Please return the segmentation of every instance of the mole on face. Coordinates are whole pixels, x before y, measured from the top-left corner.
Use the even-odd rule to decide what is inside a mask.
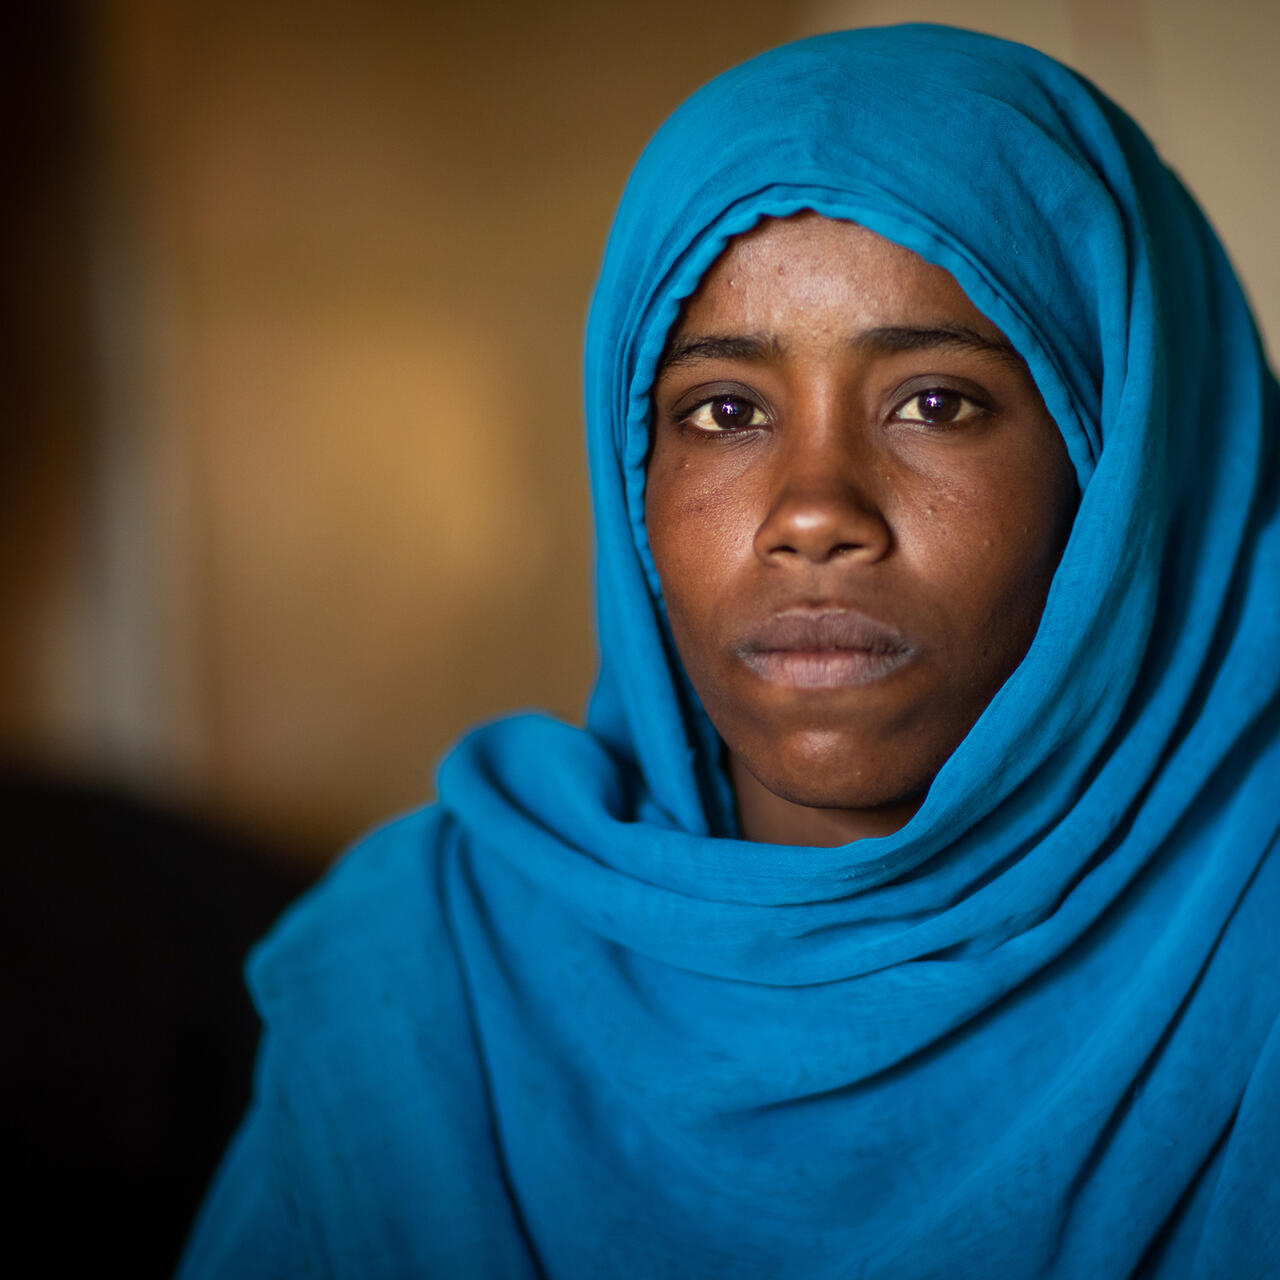
[[[1024,362],[945,270],[859,226],[810,214],[771,220],[731,242],[688,301],[667,348],[653,392],[653,443],[647,478],[646,523],[675,641],[692,683],[726,745],[745,837],[782,843],[833,844],[896,830],[917,810],[932,780],[1030,646],[1074,514],[1077,483],[1063,443]]]

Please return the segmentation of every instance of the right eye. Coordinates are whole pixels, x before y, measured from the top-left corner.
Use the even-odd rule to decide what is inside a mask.
[[[741,429],[765,425],[768,420],[763,410],[750,400],[738,395],[718,395],[701,402],[683,416],[682,421],[699,430],[711,433],[726,433]]]

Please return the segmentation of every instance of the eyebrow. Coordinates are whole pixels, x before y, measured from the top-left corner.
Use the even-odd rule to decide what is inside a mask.
[[[1024,360],[1007,340],[990,338],[965,325],[939,324],[924,326],[882,326],[862,331],[849,344],[856,351],[868,350],[889,353],[949,349],[975,352],[1024,366]],[[738,336],[703,335],[675,336],[660,361],[659,374],[670,368],[714,360],[733,360],[761,362],[786,356],[786,345],[775,335],[754,334]]]
[[[760,361],[785,355],[785,347],[776,335],[720,336],[695,336],[675,336],[668,345],[659,364],[659,373],[668,368],[714,360]]]

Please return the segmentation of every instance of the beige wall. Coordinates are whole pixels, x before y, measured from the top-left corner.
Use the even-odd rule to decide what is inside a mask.
[[[589,519],[581,454],[578,355],[582,319],[612,206],[642,141],[682,97],[721,67],[789,37],[832,26],[939,17],[1035,42],[1083,67],[1142,118],[1219,222],[1273,334],[1280,323],[1280,263],[1270,244],[1278,167],[1270,135],[1279,103],[1270,61],[1280,47],[1280,6],[1215,4],[1212,23],[1191,3],[887,3],[684,2],[430,5],[112,0],[100,6],[87,42],[91,140],[94,481],[77,556],[66,557],[62,612],[41,609],[45,658],[22,734],[35,748],[208,806],[306,856],[325,854],[376,817],[430,795],[437,756],[473,720],[529,704],[577,717],[592,676]]]
[[[102,386],[112,507],[102,530],[113,589],[98,619],[98,723],[114,760],[283,841],[326,852],[377,817],[430,795],[435,762],[448,743],[477,718],[527,704],[578,717],[592,674],[589,517],[581,445],[579,346],[582,321],[608,220],[632,159],[667,111],[722,66],[787,37],[790,21],[783,6],[701,5],[686,23],[684,3],[503,5],[127,4],[104,7],[95,46],[103,155],[103,341],[113,354]]]

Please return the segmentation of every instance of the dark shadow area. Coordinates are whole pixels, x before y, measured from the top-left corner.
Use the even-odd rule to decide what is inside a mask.
[[[6,1115],[3,1142],[16,1177],[16,1255],[32,1261],[24,1276],[79,1277],[105,1270],[132,1277],[166,1276],[173,1267],[207,1182],[248,1100],[258,1023],[240,975],[246,952],[304,884],[247,844],[201,823],[112,793],[11,773],[0,776],[0,812],[7,851],[1,922]]]

